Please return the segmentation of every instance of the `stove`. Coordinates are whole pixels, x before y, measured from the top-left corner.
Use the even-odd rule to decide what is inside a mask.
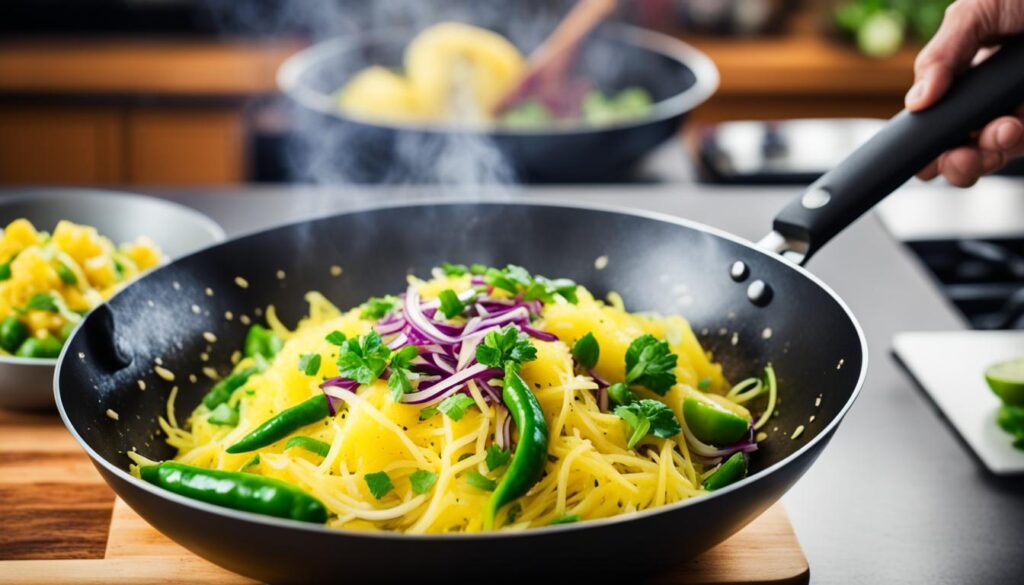
[[[975,329],[1024,329],[1024,237],[983,239],[967,238],[910,241],[905,243],[930,271],[937,281],[943,293],[961,312]]]

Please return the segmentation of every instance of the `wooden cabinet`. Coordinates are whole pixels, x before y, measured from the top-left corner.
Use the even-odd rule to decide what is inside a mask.
[[[99,107],[63,107],[8,106],[0,108],[0,183],[91,184],[116,183],[122,181],[125,175],[124,144],[124,112],[115,108]]]
[[[220,42],[212,40],[63,40],[0,43],[0,184],[231,184],[248,180],[250,120],[246,116],[249,101],[276,92],[275,74],[280,63],[302,45],[294,40]]]
[[[129,113],[126,124],[126,182],[145,184],[219,184],[245,182],[247,173],[247,153],[242,111],[235,109],[188,108],[136,108]]]

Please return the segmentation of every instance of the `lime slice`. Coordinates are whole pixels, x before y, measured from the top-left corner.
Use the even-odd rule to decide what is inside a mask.
[[[1024,406],[1024,358],[1017,358],[1012,360],[1001,362],[990,366],[985,372],[985,378],[989,386],[998,397],[1006,404],[1020,406]]]

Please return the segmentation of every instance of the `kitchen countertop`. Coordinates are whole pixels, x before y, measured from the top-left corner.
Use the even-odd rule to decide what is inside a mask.
[[[963,330],[964,322],[939,294],[926,273],[909,252],[892,239],[875,215],[868,215],[823,249],[808,267],[844,298],[861,322],[868,339],[870,366],[865,389],[821,459],[784,499],[810,563],[812,583],[1019,583],[1024,569],[1024,478],[999,479],[987,473],[889,356],[892,335],[903,330]],[[798,189],[713,188],[675,185],[472,191],[482,197],[509,197],[522,200],[560,200],[634,207],[685,216],[756,240],[768,230],[773,215]],[[288,221],[401,197],[418,198],[432,191],[346,188],[252,188],[225,190],[147,190],[206,211],[232,235]]]

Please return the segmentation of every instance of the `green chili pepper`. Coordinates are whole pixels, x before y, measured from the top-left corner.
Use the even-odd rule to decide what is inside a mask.
[[[547,424],[542,410],[535,396],[513,366],[508,366],[505,371],[503,394],[503,401],[508,408],[519,432],[519,440],[509,467],[490,498],[485,514],[484,525],[486,530],[493,528],[495,518],[500,508],[526,493],[540,478],[547,458],[548,434]]]
[[[30,337],[24,341],[15,353],[16,356],[30,358],[55,358],[59,356],[63,345],[61,341],[48,333],[44,338]]]
[[[265,422],[240,440],[226,449],[228,453],[234,454],[252,451],[271,444],[285,437],[298,429],[328,417],[330,412],[326,396],[318,395],[283,411]]]
[[[705,443],[712,445],[730,445],[737,442],[749,433],[750,424],[749,420],[709,400],[702,400],[688,395],[684,400],[683,407],[683,414],[687,426],[696,438]]]
[[[191,466],[168,460],[156,465],[142,466],[139,473],[144,480],[174,493],[197,500],[233,509],[306,522],[326,523],[328,513],[323,503],[301,490],[279,480],[246,473],[214,470]]]
[[[747,463],[746,456],[741,451],[730,456],[715,472],[704,481],[703,486],[707,491],[713,491],[725,487],[742,479],[747,475]]]
[[[212,410],[221,404],[228,401],[235,390],[236,390],[246,383],[251,376],[262,371],[262,368],[255,366],[250,366],[233,373],[215,384],[203,399],[203,403],[208,409]]]
[[[16,351],[29,336],[29,331],[26,325],[19,320],[17,316],[11,315],[4,319],[0,324],[0,348],[12,353]]]
[[[283,341],[271,331],[257,324],[252,326],[247,334],[244,344],[243,354],[248,357],[253,357],[257,355],[261,355],[268,360],[273,358],[280,350],[283,346]]]
[[[331,445],[325,442],[305,436],[296,436],[289,439],[285,445],[285,450],[295,447],[299,447],[325,458],[330,450]]]

